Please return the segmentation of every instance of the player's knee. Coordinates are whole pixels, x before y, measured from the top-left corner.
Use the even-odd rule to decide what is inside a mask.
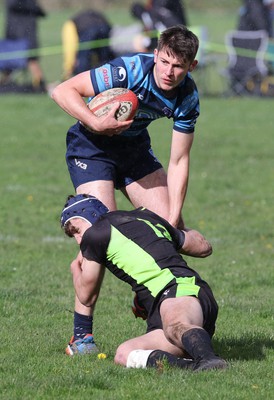
[[[114,359],[115,364],[124,365],[125,367],[127,363],[128,351],[124,348],[123,344],[117,348],[116,353]]]

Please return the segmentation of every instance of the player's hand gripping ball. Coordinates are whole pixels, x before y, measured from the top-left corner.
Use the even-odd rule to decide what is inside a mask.
[[[112,107],[115,102],[120,102],[120,106],[116,113],[115,117],[119,121],[125,121],[132,120],[136,114],[138,107],[138,99],[136,95],[130,90],[125,88],[113,88],[100,93],[91,100],[88,104],[89,109],[98,117],[108,114]]]

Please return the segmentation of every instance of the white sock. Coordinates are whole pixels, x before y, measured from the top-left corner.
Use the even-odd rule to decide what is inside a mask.
[[[149,356],[154,350],[144,350],[138,349],[140,350],[134,350],[130,352],[128,356],[127,361],[126,367],[129,368],[146,368],[147,361]]]

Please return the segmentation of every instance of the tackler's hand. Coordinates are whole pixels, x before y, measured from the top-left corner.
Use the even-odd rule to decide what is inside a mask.
[[[141,319],[146,320],[147,318],[147,311],[142,307],[138,304],[138,299],[136,293],[132,303],[132,311],[136,318],[143,318]]]

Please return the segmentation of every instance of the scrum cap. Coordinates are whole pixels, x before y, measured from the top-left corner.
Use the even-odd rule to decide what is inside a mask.
[[[64,227],[68,221],[74,218],[80,218],[85,220],[93,224],[103,215],[110,211],[100,200],[99,201],[96,197],[88,195],[84,195],[80,194],[72,197],[68,199],[67,203],[65,205],[61,215],[61,226]]]

